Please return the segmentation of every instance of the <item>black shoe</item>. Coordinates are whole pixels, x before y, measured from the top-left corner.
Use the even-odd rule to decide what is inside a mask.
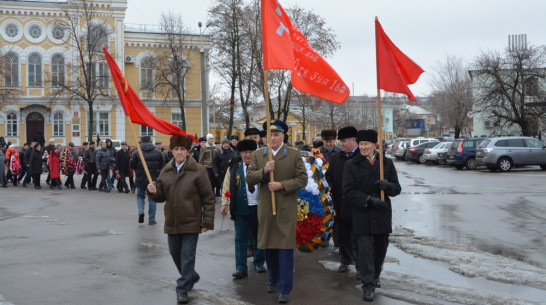
[[[177,302],[180,304],[186,304],[190,301],[187,293],[177,293]]]
[[[94,191],[98,189],[94,187],[90,187],[89,190],[90,191]]]
[[[263,266],[255,266],[255,271],[258,273],[263,273],[267,272],[266,268]]]
[[[141,223],[145,222],[144,221],[144,214],[139,214],[138,222]]]
[[[376,288],[381,288],[381,283],[379,279],[376,279],[370,283]]]
[[[76,189],[76,187],[74,186],[72,186],[71,189]]]
[[[277,290],[276,286],[268,283],[267,288],[267,293],[276,293],[277,291]]]
[[[231,275],[235,278],[233,279],[241,279],[248,276],[248,273],[244,271],[238,271],[234,273]]]
[[[106,193],[110,192],[110,189],[109,188],[105,188],[104,191],[104,192],[108,192]]]
[[[54,187],[51,183],[50,185],[50,189],[53,189]]]
[[[289,295],[287,294],[279,294],[278,303],[288,303],[289,301]]]
[[[23,182],[22,186],[25,188],[26,188],[26,183]]]
[[[373,301],[374,299],[374,293],[375,287],[370,285],[371,286],[366,286],[362,287],[363,293],[363,300],[366,301]]]
[[[124,193],[129,193],[131,191],[129,190],[125,190]]]
[[[46,184],[49,185],[50,183],[50,181],[46,180]]]
[[[193,278],[189,288],[189,290],[192,290],[196,282],[197,283],[200,279],[199,273],[198,275],[196,272],[196,274]]]
[[[344,273],[348,271],[348,265],[344,264],[340,264],[340,265],[337,271],[339,273]]]

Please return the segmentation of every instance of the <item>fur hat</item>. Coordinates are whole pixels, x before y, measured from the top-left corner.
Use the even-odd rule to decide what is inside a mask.
[[[123,141],[119,144],[122,145],[128,145],[127,142]]]
[[[268,136],[267,135],[267,134],[266,130],[264,130],[260,131],[260,134],[259,134],[261,138]]]
[[[257,145],[256,141],[247,139],[246,139],[239,141],[236,148],[238,152],[249,151],[254,151],[257,149]]]
[[[173,135],[170,139],[170,149],[172,150],[176,147],[184,147],[185,149],[190,150],[193,141],[192,141],[191,137],[184,135],[179,134],[177,135]]]
[[[73,147],[74,147],[74,143],[73,142],[69,142],[68,146]]]
[[[374,130],[369,129],[367,130],[359,130],[357,133],[357,142],[364,141],[375,143],[379,142],[378,141],[378,133]]]
[[[222,141],[222,144],[227,144],[225,143],[229,144],[230,142],[230,141],[224,138]]]
[[[357,130],[355,127],[351,126],[340,128],[337,134],[337,138],[340,140],[341,139],[355,137],[357,137]]]
[[[256,128],[249,128],[245,130],[244,135],[244,136],[253,135],[258,135],[260,134],[260,130]]]
[[[141,136],[141,139],[140,139],[142,143],[150,143],[151,139],[151,137],[149,136]]]
[[[82,145],[83,146],[89,145],[89,143],[87,142],[83,142]]]
[[[337,131],[334,129],[323,129],[320,134],[323,141],[324,140],[335,140],[337,135]]]

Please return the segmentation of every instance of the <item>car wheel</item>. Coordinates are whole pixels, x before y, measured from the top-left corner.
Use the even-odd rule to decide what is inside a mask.
[[[424,155],[422,154],[418,156],[418,161],[420,164],[424,164],[428,161],[424,158]]]
[[[475,158],[468,158],[465,163],[466,168],[470,170],[473,170],[477,168],[476,163]]]
[[[490,171],[495,172],[497,171],[497,168],[495,167],[487,167]]]
[[[446,164],[446,160],[442,159],[443,160],[438,160],[438,164],[441,165],[445,165]]]
[[[546,170],[546,165],[540,165],[541,169]]]
[[[460,170],[461,169],[465,166],[464,165],[460,165],[459,164],[455,165],[455,168]]]
[[[508,158],[501,158],[497,163],[497,167],[499,171],[504,172],[510,171],[512,168],[512,161]]]

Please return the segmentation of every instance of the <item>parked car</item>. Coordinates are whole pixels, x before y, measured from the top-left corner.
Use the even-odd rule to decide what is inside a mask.
[[[392,156],[396,155],[395,154],[395,149],[398,144],[403,141],[407,141],[410,139],[408,138],[398,138],[392,141],[394,142],[392,143],[390,148],[386,151]]]
[[[418,146],[419,144],[431,142],[439,142],[439,140],[435,138],[429,138],[419,137],[417,138],[411,139],[410,138],[408,147],[410,148]]]
[[[533,138],[529,137],[499,137],[495,138],[487,138],[480,144],[476,152],[476,164],[486,166],[489,170],[494,171],[498,170],[502,172],[509,171],[514,167],[529,165],[539,165],[542,169],[546,169],[546,149],[544,143]]]
[[[434,147],[425,149],[424,153],[423,154],[423,158],[425,159],[425,163],[430,161],[436,164],[445,164],[445,154],[450,146],[452,142],[439,142],[441,143],[437,143]],[[443,153],[444,157],[440,160],[439,157],[440,153]]]
[[[398,159],[405,159],[406,155],[406,152],[409,141],[400,141],[395,148],[394,156]]]
[[[406,159],[417,163],[424,164],[426,161],[423,156],[425,149],[435,147],[438,143],[435,141],[431,141],[429,142],[425,142],[418,145],[414,147],[408,148],[407,154],[406,155]]]
[[[458,169],[461,169],[466,166],[466,168],[471,170],[476,169],[476,150],[479,145],[485,138],[481,137],[477,137],[473,138],[469,138],[457,139],[453,141],[448,150],[447,154],[446,163],[454,166]]]

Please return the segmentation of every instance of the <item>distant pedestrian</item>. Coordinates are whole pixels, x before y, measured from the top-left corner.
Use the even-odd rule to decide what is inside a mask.
[[[222,184],[231,159],[237,156],[237,155],[233,150],[229,144],[226,138],[222,143],[222,149],[216,152],[213,159],[213,173],[216,180]],[[219,197],[222,192],[222,186],[220,185],[216,190],[215,195]]]
[[[211,133],[206,136],[206,144],[200,148],[199,163],[204,166],[207,171],[211,187],[214,191],[216,184],[216,180],[214,176],[213,169],[213,162],[214,156],[217,150],[214,141],[214,137]]]
[[[41,189],[40,183],[40,179],[42,172],[43,168],[42,167],[42,146],[38,143],[37,142],[34,148],[34,149],[31,153],[29,161],[29,167],[35,189]]]
[[[100,143],[100,148],[96,154],[96,165],[98,174],[102,177],[99,186],[99,192],[103,191],[104,192],[110,192],[110,189],[108,185],[108,175],[110,168],[110,153],[108,149],[105,141]]]
[[[87,177],[88,190],[92,191],[97,190],[96,186],[98,175],[96,164],[96,159],[95,142],[91,141],[89,144],[89,147],[85,152],[83,160],[85,163],[85,174]]]
[[[77,158],[77,154],[74,148],[74,143],[69,142],[68,148],[65,149],[63,159],[62,161],[64,165],[64,173],[67,177],[66,182],[65,180],[64,186],[68,189],[75,189],[74,179],[74,175],[76,172]]]
[[[129,147],[124,140],[121,144],[121,148],[117,153],[116,151],[115,173],[118,178],[117,188],[118,192],[122,192],[129,193],[129,188],[127,184],[126,179],[129,169],[130,158],[129,151]]]
[[[83,147],[79,149],[78,154],[78,163],[80,167],[77,170],[79,174],[82,166],[83,168],[83,174],[80,186],[81,189],[85,189],[88,182],[89,178],[87,171],[85,169],[85,163],[84,158],[87,148],[88,150],[89,143],[87,142],[83,142],[82,146]]]
[[[49,155],[49,159],[48,163],[50,176],[50,188],[52,189],[55,187],[59,188],[57,189],[62,189],[62,184],[60,179],[61,165],[61,159],[60,152],[61,146],[59,145],[55,146]]]
[[[5,187],[3,188],[7,187],[6,171],[5,160],[5,156],[3,151],[1,149],[0,151],[0,186]]]

